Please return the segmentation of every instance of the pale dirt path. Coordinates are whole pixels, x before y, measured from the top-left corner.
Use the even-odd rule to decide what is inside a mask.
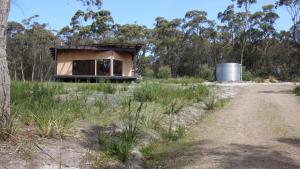
[[[234,99],[223,109],[210,115],[192,130],[196,135],[196,140],[186,144],[185,148],[176,150],[167,157],[166,168],[201,169],[248,169],[252,168],[263,169],[300,169],[300,99],[295,96],[290,92],[294,86],[292,85],[281,85],[277,84],[271,85],[256,84],[250,86],[239,96]]]

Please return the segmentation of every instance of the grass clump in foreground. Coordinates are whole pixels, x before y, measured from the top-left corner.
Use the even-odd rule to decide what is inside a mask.
[[[38,133],[40,136],[49,138],[57,136],[63,137],[65,133],[66,129],[68,129],[73,121],[77,119],[83,118],[88,109],[84,104],[80,97],[73,97],[65,101],[61,101],[58,96],[65,92],[62,84],[54,84],[48,83],[46,84],[34,82],[19,82],[13,81],[11,87],[12,113],[22,124],[27,125],[35,125]]]
[[[144,103],[142,102],[137,106],[133,104],[131,99],[127,100],[125,100],[122,104],[122,108],[120,114],[120,118],[122,123],[123,129],[121,133],[117,133],[116,135],[112,136],[108,136],[100,137],[99,140],[100,144],[104,146],[105,148],[105,154],[107,154],[113,157],[115,157],[122,162],[126,162],[127,160],[131,158],[130,153],[131,150],[135,144],[140,126],[142,117],[142,112]]]
[[[300,96],[300,86],[298,86],[294,89],[294,93],[298,96]]]

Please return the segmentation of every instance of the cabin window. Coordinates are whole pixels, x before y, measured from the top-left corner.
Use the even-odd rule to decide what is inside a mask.
[[[75,75],[95,75],[95,61],[93,60],[74,60],[73,63],[73,70],[72,74]]]
[[[97,60],[97,75],[100,76],[110,76],[111,63],[110,59],[103,59],[101,60]]]
[[[116,76],[122,76],[122,67],[123,69],[122,61],[117,60],[113,60],[113,75]]]

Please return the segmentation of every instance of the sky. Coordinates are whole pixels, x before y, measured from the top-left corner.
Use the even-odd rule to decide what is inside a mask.
[[[231,0],[103,0],[103,5],[101,9],[111,11],[113,17],[115,22],[121,24],[135,23],[147,26],[147,27],[152,28],[156,17],[160,16],[168,19],[183,18],[186,12],[190,10],[203,10],[207,12],[209,19],[217,20],[217,13],[225,10],[228,5],[232,3]],[[75,0],[12,0],[9,21],[15,21],[20,22],[25,19],[37,14],[41,17],[37,20],[41,23],[47,23],[51,29],[58,30],[69,24],[72,17],[78,9],[87,9],[81,3]],[[280,17],[275,26],[277,30],[288,30],[292,25],[290,17],[284,7],[282,7],[276,10]],[[258,0],[258,3],[252,6],[252,11],[259,11],[263,5],[270,4],[274,4],[276,0]]]

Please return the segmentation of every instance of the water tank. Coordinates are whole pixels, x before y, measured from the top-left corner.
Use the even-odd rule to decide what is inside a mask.
[[[218,81],[231,82],[235,82],[240,81],[241,77],[241,65],[238,63],[221,63],[223,64],[218,64],[216,69],[216,73],[217,79]]]

